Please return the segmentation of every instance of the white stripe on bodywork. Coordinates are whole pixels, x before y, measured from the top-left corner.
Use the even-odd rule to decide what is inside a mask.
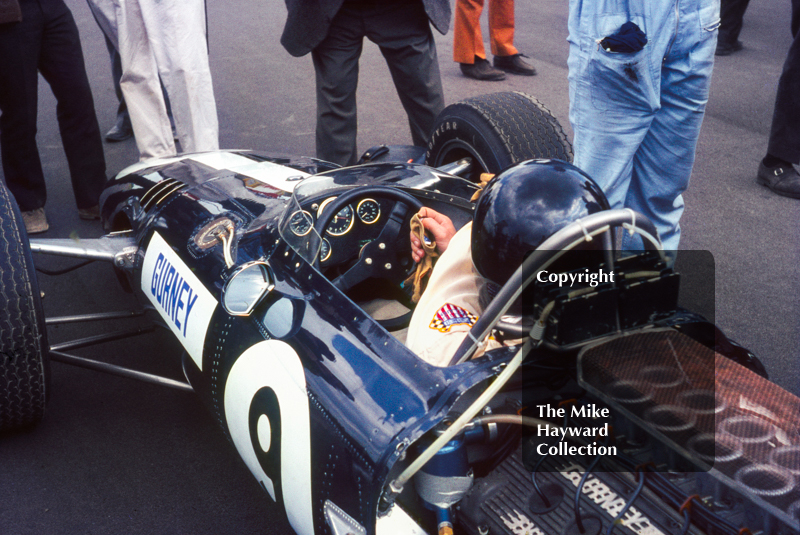
[[[218,303],[212,295],[158,233],[154,232],[147,248],[142,268],[141,289],[149,299],[201,371],[202,365],[203,346],[209,323]]]
[[[273,481],[265,473],[258,459],[250,436],[249,421],[251,402],[258,391],[266,387],[271,388],[278,399],[282,442],[278,445],[273,437],[270,441],[270,447],[280,447],[281,478],[283,502],[290,524],[299,535],[314,535],[311,488],[310,417],[304,370],[298,355],[287,343],[276,340],[267,340],[250,347],[235,362],[226,381],[224,396],[224,412],[231,437],[240,455],[251,472],[264,486],[274,500],[276,495]],[[264,437],[259,437],[259,443],[264,444]]]
[[[310,174],[292,168],[266,161],[259,162],[235,152],[223,151],[214,152],[198,153],[174,157],[148,160],[134,164],[124,169],[115,176],[118,179],[130,174],[139,172],[147,168],[165,165],[185,160],[190,160],[200,163],[217,170],[227,170],[259,181],[286,192],[291,192],[299,181],[297,177],[304,178]]]

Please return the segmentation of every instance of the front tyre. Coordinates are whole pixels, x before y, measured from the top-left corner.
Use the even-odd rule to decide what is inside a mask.
[[[426,158],[427,166],[438,167],[470,156],[473,160],[473,171],[469,178],[477,183],[481,172],[497,173],[514,164],[533,158],[545,158],[572,161],[572,148],[558,120],[536,98],[521,92],[501,92],[470,98],[447,107],[437,117],[429,143]]]
[[[6,186],[0,185],[0,433],[28,427],[40,421],[44,415],[48,387],[49,367],[48,348],[42,306],[27,235],[19,210]]]

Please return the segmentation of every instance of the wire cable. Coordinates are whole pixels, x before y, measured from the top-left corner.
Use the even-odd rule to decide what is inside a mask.
[[[551,505],[549,500],[540,488],[537,481],[536,476],[540,467],[543,462],[547,457],[547,454],[544,454],[539,460],[534,467],[531,475],[532,483],[537,494],[542,500],[546,507],[550,507]]]
[[[691,525],[691,523],[690,514],[688,510],[684,510],[684,524],[680,533],[680,535],[686,535],[688,532]]]
[[[611,523],[605,535],[610,535],[618,523],[621,523],[621,519],[639,496],[645,485],[645,476],[646,472],[644,470],[636,472],[639,480],[638,485],[630,497]]]
[[[599,454],[590,464],[584,473],[577,487],[575,495],[574,504],[575,521],[580,533],[582,534],[586,531],[583,525],[579,504],[583,486],[584,486],[589,476],[599,461],[601,457]]]
[[[50,276],[57,276],[65,274],[78,269],[94,262],[94,259],[90,259],[73,265],[69,267],[59,270],[49,270],[38,266],[35,268],[37,272]]]

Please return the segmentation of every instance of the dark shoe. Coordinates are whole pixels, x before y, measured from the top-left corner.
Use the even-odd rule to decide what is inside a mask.
[[[100,219],[100,213],[99,206],[97,205],[90,208],[82,209],[78,209],[78,214],[80,219],[85,220],[96,220]]]
[[[739,51],[743,49],[743,42],[738,40],[732,43],[722,42],[718,42],[715,53],[716,56],[727,56]]]
[[[49,229],[49,225],[46,217],[44,207],[30,211],[22,212],[23,221],[25,225],[28,234],[32,234],[43,233]]]
[[[536,74],[535,68],[523,59],[522,53],[509,56],[494,56],[494,66],[499,69],[515,74],[528,76],[532,76]]]
[[[757,177],[757,182],[767,187],[777,194],[788,197],[795,198],[800,198],[800,175],[792,165],[780,164],[773,167],[767,167],[762,161],[759,166]]]
[[[473,64],[460,63],[461,70],[464,76],[478,80],[487,81],[499,81],[505,79],[505,74],[501,71],[494,69],[486,59],[476,57]]]
[[[133,136],[133,131],[131,127],[123,125],[116,124],[105,134],[105,140],[108,142],[120,142],[129,139]]]

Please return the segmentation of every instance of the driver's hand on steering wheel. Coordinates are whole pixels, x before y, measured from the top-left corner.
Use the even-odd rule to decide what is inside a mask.
[[[430,208],[422,207],[418,213],[423,226],[427,232],[431,234],[436,244],[436,247],[440,254],[446,250],[452,237],[456,234],[456,230],[450,218]],[[425,252],[420,241],[419,237],[411,233],[410,238],[412,257],[415,262],[420,262],[425,256]]]

